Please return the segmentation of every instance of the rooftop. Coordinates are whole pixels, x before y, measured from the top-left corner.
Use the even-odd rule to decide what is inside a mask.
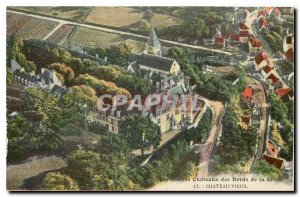
[[[263,70],[267,75],[272,69],[272,67],[268,66],[265,66],[263,69]]]
[[[268,163],[274,166],[279,169],[281,169],[284,163],[284,160],[280,158],[276,158],[265,154],[263,154],[263,160],[267,161]]]
[[[288,95],[292,93],[292,89],[290,88],[280,88],[276,91],[279,97],[282,97]]]
[[[163,57],[149,54],[144,53],[139,57],[138,62],[138,64],[146,66],[152,68],[164,71],[170,71],[171,67],[173,64],[175,60],[170,58]]]
[[[249,27],[243,23],[240,23],[239,28],[242,30],[249,30]]]
[[[250,42],[252,47],[261,47],[262,45],[261,41],[258,39],[254,37],[250,38],[249,42]]]
[[[263,60],[267,60],[265,61],[269,62],[267,54],[263,52],[259,53],[259,54],[255,56],[255,61],[258,66]]]
[[[243,93],[242,94],[243,97],[251,99],[253,95],[252,87],[246,87]]]

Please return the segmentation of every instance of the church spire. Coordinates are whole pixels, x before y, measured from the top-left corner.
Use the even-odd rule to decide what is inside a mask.
[[[147,50],[148,52],[153,54],[156,55],[160,56],[162,55],[161,48],[161,44],[158,38],[154,29],[153,27],[151,30],[151,31],[147,44]]]

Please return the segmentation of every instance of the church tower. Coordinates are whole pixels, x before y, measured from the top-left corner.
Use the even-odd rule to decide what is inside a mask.
[[[160,43],[155,31],[153,27],[152,29],[147,43],[147,52],[151,54],[157,55],[158,56],[162,56],[161,47],[161,43]]]

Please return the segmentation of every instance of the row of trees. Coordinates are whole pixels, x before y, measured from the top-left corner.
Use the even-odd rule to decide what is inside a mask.
[[[148,94],[150,89],[150,85],[149,84],[144,78],[135,76],[131,73],[129,71],[125,71],[120,68],[121,67],[111,66],[99,66],[97,67],[93,67],[89,68],[87,72],[91,75],[96,77],[101,80],[110,81],[114,83],[118,86],[124,88],[134,95],[136,94],[140,94],[144,96]]]
[[[272,137],[278,141],[279,143],[281,138],[283,140],[285,145],[283,150],[281,150],[281,156],[286,159],[288,160],[292,160],[293,158],[293,134],[294,136],[293,127],[294,117],[293,102],[289,101],[287,101],[287,103],[283,102],[281,98],[276,94],[272,93],[268,95],[268,99],[270,103],[270,112],[272,119],[281,124],[281,128],[273,128]],[[279,129],[279,134],[278,132]]]
[[[126,90],[118,87],[114,83],[102,80],[100,80],[88,74],[81,74],[75,78],[73,82],[74,85],[86,85],[92,87],[96,92],[98,97],[104,94],[116,95],[119,94],[126,95],[129,100],[131,98],[131,94]]]

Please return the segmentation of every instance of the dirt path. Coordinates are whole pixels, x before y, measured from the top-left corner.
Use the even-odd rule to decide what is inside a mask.
[[[40,158],[36,157],[31,158],[28,162],[22,164],[14,165],[9,165],[7,168],[7,190],[18,190],[23,183],[24,180],[38,175],[46,171],[57,170],[62,168],[66,166],[66,162],[60,157],[54,156],[50,156],[48,157],[44,157]]]

